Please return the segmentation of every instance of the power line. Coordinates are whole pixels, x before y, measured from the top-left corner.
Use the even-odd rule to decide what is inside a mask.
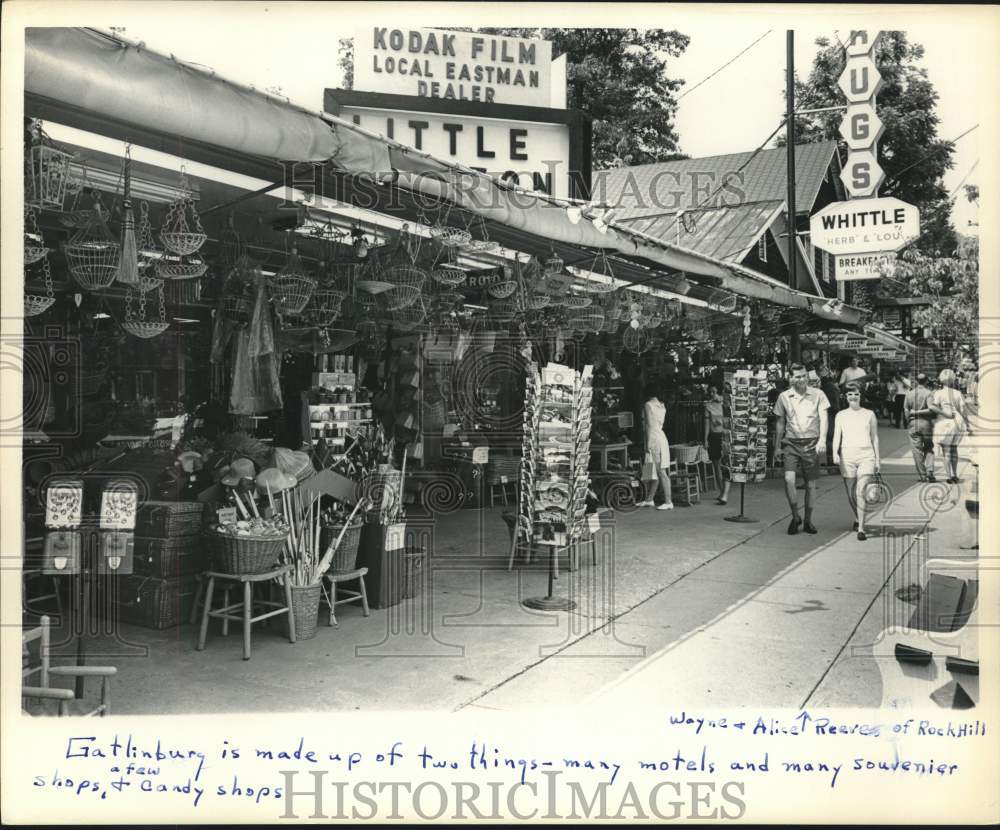
[[[954,139],[944,142],[927,155],[899,171],[884,184],[886,185],[898,182],[900,177],[905,173],[914,168],[941,152],[954,146],[958,141],[978,128],[979,124],[976,124]]]
[[[703,84],[718,74],[727,67],[765,38],[773,30],[767,30],[764,34],[759,37],[748,46],[732,58],[709,75],[687,90],[677,97],[678,102]]]
[[[971,174],[974,172],[978,165],[979,159],[977,158],[960,182],[956,187],[950,196],[950,201],[954,202],[959,191],[966,182]]]

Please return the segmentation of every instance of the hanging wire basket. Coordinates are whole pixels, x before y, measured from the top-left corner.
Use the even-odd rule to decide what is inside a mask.
[[[304,266],[294,247],[291,254],[282,269],[268,283],[271,299],[280,315],[296,315],[301,313],[308,303],[316,286],[316,281],[306,273]]]
[[[386,282],[390,283],[391,287],[379,296],[388,311],[402,310],[413,305],[421,295],[421,291],[427,275],[424,271],[411,265],[396,265],[386,268],[383,275]]]
[[[24,264],[29,265],[39,261],[46,255],[49,250],[44,244],[44,240],[37,223],[36,209],[25,204],[24,233]]]
[[[528,308],[532,310],[540,310],[550,306],[552,302],[552,298],[550,295],[543,293],[528,294],[527,301]]]
[[[445,247],[458,248],[463,248],[467,246],[472,239],[471,233],[465,229],[448,226],[435,226],[431,228],[431,236],[437,243]]]
[[[717,289],[712,292],[707,301],[709,305],[721,311],[727,312],[731,312],[735,311],[737,304],[737,296],[730,292]]]
[[[332,324],[341,313],[342,304],[346,294],[342,291],[318,286],[314,291],[305,309],[305,317],[315,325],[324,327]]]
[[[126,321],[122,323],[122,328],[128,333],[142,339],[151,339],[161,334],[168,329],[170,324],[165,321]]]
[[[622,339],[623,347],[630,352],[637,354],[641,354],[646,351],[649,345],[649,336],[646,331],[628,326],[622,334]]]
[[[605,294],[616,290],[617,286],[612,267],[605,252],[601,251],[595,258],[588,270],[592,274],[606,278],[598,280],[586,279],[577,284],[576,288],[595,294]]]
[[[160,280],[186,280],[201,277],[207,272],[208,266],[206,262],[198,260],[187,262],[183,256],[178,260],[170,260],[163,258],[156,260],[155,271]]]
[[[179,255],[189,255],[198,251],[207,239],[198,216],[184,170],[181,169],[179,189],[183,195],[169,205],[163,229],[160,234],[160,239],[168,250]],[[192,218],[189,225],[188,214]]]
[[[570,309],[581,309],[590,307],[594,300],[588,296],[581,296],[573,294],[569,294],[564,299],[563,305]]]
[[[595,308],[593,309],[588,309],[586,313],[573,315],[570,319],[574,327],[586,331],[595,331],[601,328],[605,321],[604,313]]]
[[[25,203],[32,208],[62,211],[67,187],[70,180],[70,163],[72,155],[42,142],[46,139],[39,128],[35,137],[36,142],[26,151],[25,164]]]
[[[99,202],[95,202],[91,218],[87,225],[80,229],[63,247],[69,271],[78,284],[86,290],[93,291],[110,286],[117,277],[120,259],[121,248],[119,243],[111,234],[104,220]]]
[[[433,269],[430,273],[431,278],[438,283],[447,286],[457,286],[466,282],[467,278],[467,272],[454,266],[444,265]]]
[[[43,313],[47,310],[54,304],[55,300],[54,296],[47,296],[32,294],[24,294],[24,317],[32,317]]]
[[[406,332],[414,329],[425,321],[426,317],[426,309],[422,300],[419,297],[416,302],[403,308],[397,309],[392,311],[392,318],[394,326],[400,330]]]
[[[487,293],[492,297],[498,299],[506,299],[512,296],[517,289],[518,285],[517,281],[513,279],[508,279],[505,273],[505,278],[499,282],[487,286]]]

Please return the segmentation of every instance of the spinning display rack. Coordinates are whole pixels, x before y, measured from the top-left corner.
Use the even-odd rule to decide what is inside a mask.
[[[736,516],[726,517],[726,521],[741,522],[753,522],[757,520],[744,515],[745,483],[763,480],[766,472],[767,454],[767,429],[769,406],[767,396],[768,384],[766,372],[751,373],[748,369],[725,373],[725,389],[723,401],[723,450],[722,465],[732,482],[740,484],[740,513]]]
[[[523,603],[526,607],[545,610],[570,610],[576,606],[572,600],[553,596],[554,581],[558,578],[558,548],[569,548],[581,538],[585,523],[586,498],[589,487],[589,472],[592,386],[592,366],[586,365],[581,373],[565,366],[550,363],[540,372],[536,364],[529,364],[527,382],[517,524],[512,539],[511,564],[519,540],[523,540],[528,548],[541,545],[550,547],[548,596],[527,599]]]

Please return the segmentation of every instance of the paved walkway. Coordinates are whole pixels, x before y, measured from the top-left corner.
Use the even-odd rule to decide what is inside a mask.
[[[91,641],[92,662],[116,664],[115,711],[122,714],[247,711],[509,708],[561,705],[601,696],[711,700],[720,704],[827,705],[878,705],[879,679],[851,649],[877,628],[875,606],[905,550],[875,536],[862,545],[849,532],[851,519],[839,476],[822,478],[815,520],[820,534],[787,536],[788,509],[780,477],[748,487],[746,513],[761,520],[753,525],[725,522],[736,501],[723,508],[709,498],[694,507],[615,514],[615,556],[603,550],[596,567],[588,564],[556,582],[558,595],[572,594],[579,606],[569,613],[526,610],[520,600],[547,592],[546,570],[520,567],[507,572],[508,535],[499,508],[446,514],[424,530],[434,534],[424,595],[363,618],[358,606],[342,606],[337,629],[321,626],[316,638],[289,645],[280,626],[254,629],[252,661],[241,660],[239,625],[224,639],[213,623],[206,652],[194,651],[195,628],[161,632],[125,626],[123,638]],[[959,510],[943,508],[955,500],[956,488],[917,488],[904,431],[882,428],[884,471],[897,495],[881,522],[913,529],[933,516],[931,540],[958,538],[943,522],[958,521]]]

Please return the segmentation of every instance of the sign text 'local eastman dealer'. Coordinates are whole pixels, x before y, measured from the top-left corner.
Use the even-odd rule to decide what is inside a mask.
[[[551,91],[551,43],[546,41],[424,29],[405,29],[386,27],[374,27],[360,31],[355,38],[356,57],[354,86],[358,89],[449,99],[548,106]]]

